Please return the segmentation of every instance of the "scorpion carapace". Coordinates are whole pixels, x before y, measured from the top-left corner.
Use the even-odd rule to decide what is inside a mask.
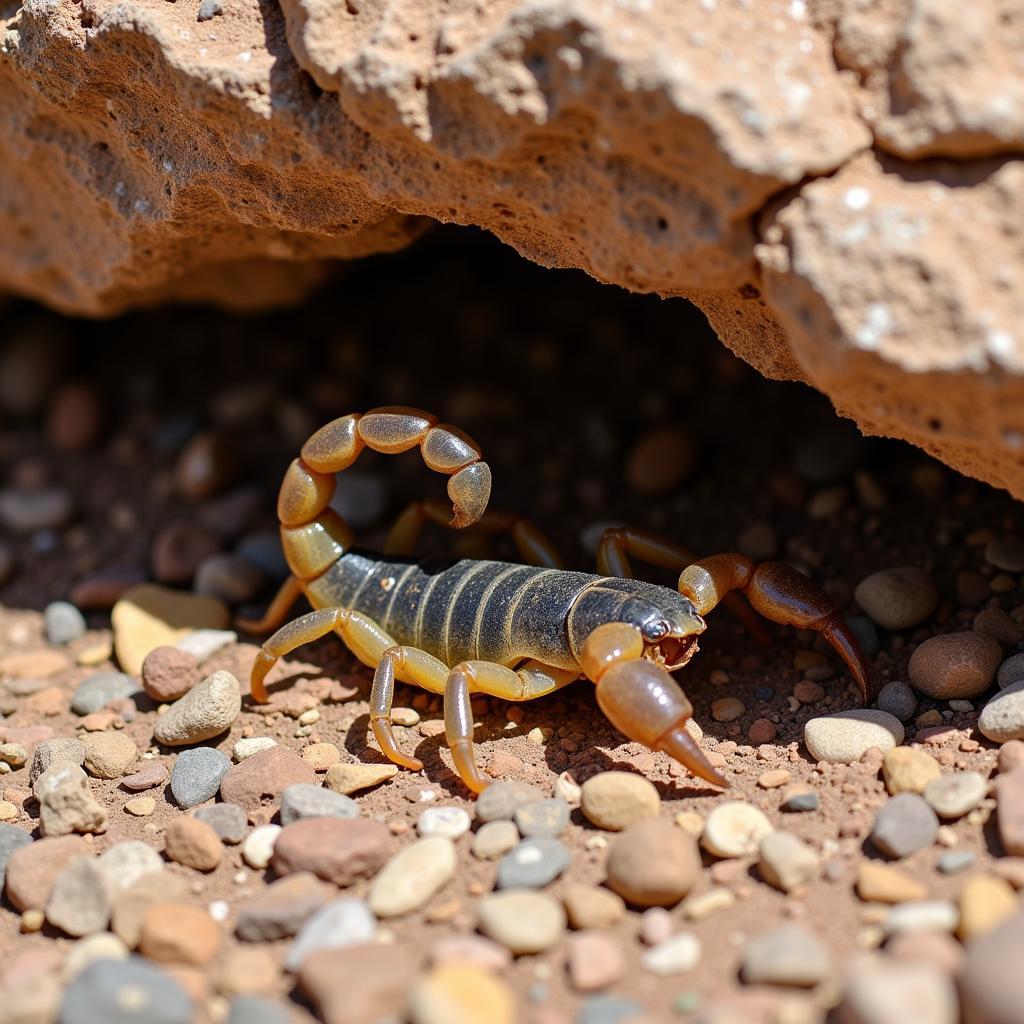
[[[387,407],[336,419],[312,435],[286,473],[277,502],[283,547],[292,574],[259,623],[245,624],[253,633],[279,627],[296,598],[303,593],[315,610],[279,628],[264,644],[252,669],[251,690],[256,701],[268,700],[264,679],[279,657],[335,630],[357,658],[375,670],[370,699],[370,726],[380,748],[393,762],[418,771],[423,763],[399,749],[389,721],[396,679],[444,695],[445,733],[459,777],[475,793],[489,785],[475,763],[470,695],[476,691],[516,702],[540,697],[584,677],[595,683],[599,706],[613,724],[627,736],[677,759],[696,775],[719,786],[727,785],[684,728],[693,708],[669,672],[685,665],[695,655],[705,616],[722,600],[763,639],[764,627],[735,591],[744,593],[755,610],[770,621],[821,631],[840,655],[868,699],[867,671],[855,637],[832,601],[806,577],[784,564],[756,564],[741,554],[722,554],[695,561],[689,551],[641,531],[617,528],[605,531],[598,549],[598,575],[564,570],[552,545],[524,518],[487,510],[492,476],[477,444],[464,434],[416,408]],[[335,488],[334,474],[352,464],[364,447],[395,454],[418,446],[428,467],[449,476],[448,493],[453,505],[450,526],[509,533],[524,564],[479,560],[420,563],[409,556],[426,521],[448,522],[445,506],[433,501],[414,502],[399,518],[381,555],[352,549],[352,530],[329,505]],[[681,573],[676,590],[633,579],[630,557]]]

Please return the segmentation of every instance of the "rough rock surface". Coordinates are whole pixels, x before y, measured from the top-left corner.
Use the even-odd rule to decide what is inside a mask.
[[[980,0],[969,13],[939,0],[816,0],[806,3],[613,4],[598,0],[407,0],[346,5],[324,0],[230,0],[212,21],[197,21],[199,0],[25,0],[0,12],[0,286],[75,313],[101,314],[168,298],[207,298],[242,306],[287,302],[324,277],[324,259],[350,259],[403,246],[432,219],[483,226],[540,264],[575,267],[634,290],[690,297],[703,309],[722,340],[769,376],[808,379],[869,432],[905,436],[956,467],[1022,494],[1024,258],[1024,90],[1020,75],[1024,16],[1014,0]]]

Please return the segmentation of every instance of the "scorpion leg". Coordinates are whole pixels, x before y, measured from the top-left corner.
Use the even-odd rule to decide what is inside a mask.
[[[263,634],[277,629],[284,623],[289,611],[302,594],[301,582],[295,576],[288,576],[260,619],[248,619],[240,616],[235,618],[236,627],[250,634]]]
[[[523,563],[550,568],[563,568],[564,564],[553,544],[532,522],[513,513],[488,509],[470,529],[485,534],[509,534]],[[410,555],[415,549],[420,535],[427,522],[431,521],[443,526],[448,524],[449,518],[445,504],[436,500],[421,500],[410,503],[395,522],[383,549],[387,555]]]
[[[677,573],[696,560],[696,556],[686,548],[646,531],[628,527],[612,527],[602,533],[597,552],[598,572],[608,576],[633,578],[634,574],[629,559],[633,557],[648,564]],[[761,645],[768,646],[772,639],[761,621],[739,594],[730,593],[724,599],[725,605]]]
[[[526,667],[514,670],[492,662],[473,660],[462,662],[454,667],[448,676],[445,692],[444,712],[446,736],[457,772],[466,786],[474,793],[481,793],[492,781],[479,771],[475,759],[473,739],[473,722],[470,696],[472,692],[479,692],[509,700],[524,701],[545,695],[579,678],[578,672],[555,669],[532,662]]]
[[[437,693],[444,693],[449,670],[442,662],[420,649],[407,646],[392,646],[384,652],[376,668],[370,698],[370,722],[372,731],[381,749],[391,761],[414,771],[423,769],[422,762],[403,753],[397,745],[390,718],[394,694],[396,671],[406,680],[426,690]]]
[[[743,590],[755,610],[767,619],[777,623],[820,632],[842,658],[859,687],[866,703],[871,698],[867,667],[855,635],[843,618],[835,602],[802,573],[783,563],[755,563],[748,557],[733,552],[707,557],[685,568],[680,575],[678,590],[694,603],[699,614],[707,615],[729,591]]]

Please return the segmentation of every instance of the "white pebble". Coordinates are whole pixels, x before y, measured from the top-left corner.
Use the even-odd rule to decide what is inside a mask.
[[[726,858],[751,856],[757,853],[762,839],[773,831],[773,827],[763,812],[749,804],[738,801],[731,801],[715,807],[705,820],[701,843],[706,850],[716,856]]]
[[[805,723],[804,734],[805,742],[814,760],[830,763],[849,764],[855,762],[871,747],[877,747],[884,752],[902,744],[905,734],[903,726],[896,717],[883,711],[870,709],[857,709],[823,717],[813,718]]]
[[[943,901],[912,901],[895,906],[888,913],[882,925],[884,931],[887,936],[910,932],[953,932],[959,922],[959,912],[954,904]]]
[[[452,806],[429,807],[421,813],[417,821],[417,832],[421,837],[438,836],[453,840],[458,838],[468,831],[471,824],[471,820],[467,812],[461,808]]]
[[[233,746],[232,755],[233,760],[238,763],[255,754],[277,745],[277,741],[270,737],[253,737],[238,740]]]
[[[641,964],[647,970],[659,975],[669,975],[682,973],[693,969],[700,961],[702,950],[699,939],[691,933],[683,932],[672,937],[646,951],[641,957]]]
[[[274,824],[267,824],[255,828],[245,840],[242,847],[242,857],[250,867],[260,870],[265,869],[268,865],[272,856],[274,845],[278,836],[282,830],[281,826]]]

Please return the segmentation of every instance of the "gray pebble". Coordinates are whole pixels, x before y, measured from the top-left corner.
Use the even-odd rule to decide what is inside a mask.
[[[997,671],[997,685],[1002,689],[1016,682],[1024,680],[1024,652],[1013,654],[1002,663]]]
[[[519,831],[524,838],[543,836],[556,838],[563,834],[569,823],[570,809],[565,800],[555,797],[526,804],[515,810],[514,819]]]
[[[57,737],[57,738],[41,741],[35,748],[30,768],[30,782],[33,786],[38,778],[53,765],[59,762],[68,762],[80,766],[84,765],[86,754],[85,745],[78,739],[74,737]]]
[[[811,987],[823,981],[831,970],[831,961],[827,947],[813,934],[801,926],[786,925],[756,936],[749,941],[743,952],[741,967],[742,979],[749,984],[768,984],[801,987]]]
[[[878,811],[871,834],[871,840],[878,849],[890,858],[898,859],[909,855],[932,844],[939,826],[937,815],[921,796],[911,793],[902,793],[889,799]]]
[[[123,960],[108,959],[95,961],[75,977],[65,992],[58,1019],[60,1024],[95,1024],[101,1020],[105,1024],[191,1024],[194,1013],[192,1001],[181,986],[164,970],[136,955]]]
[[[225,844],[236,845],[242,842],[248,829],[247,815],[243,807],[236,804],[223,802],[200,808],[195,811],[193,816],[211,826]]]
[[[631,1000],[617,996],[595,996],[585,1000],[580,1007],[576,1017],[576,1024],[627,1024],[634,1019],[643,1016],[646,1012],[643,1007]]]
[[[44,625],[47,637],[50,643],[56,645],[64,645],[70,643],[84,635],[87,627],[84,618],[81,613],[73,604],[63,601],[49,603],[44,610]]]
[[[7,863],[16,850],[33,842],[32,836],[26,831],[18,826],[0,822],[0,891],[2,891],[4,883]]]
[[[319,949],[337,949],[368,944],[374,941],[377,928],[376,918],[364,901],[350,898],[335,899],[323,907],[305,922],[289,948],[285,961],[285,970],[296,972],[307,956]]]
[[[570,864],[570,856],[566,847],[556,839],[542,836],[522,841],[501,859],[498,866],[496,885],[500,889],[526,888],[531,889],[544,887],[562,874]]]
[[[188,634],[175,644],[176,649],[180,650],[192,655],[201,666],[207,659],[225,647],[237,641],[237,633],[231,630],[201,629]]]
[[[808,792],[806,793],[798,793],[791,796],[780,804],[780,809],[786,812],[795,813],[815,811],[819,806],[819,798],[816,792]]]
[[[104,671],[93,674],[77,687],[70,704],[71,710],[76,714],[84,716],[100,710],[113,700],[129,697],[142,691],[140,685],[131,677],[123,673],[111,671]]]
[[[968,850],[961,849],[945,850],[939,857],[937,863],[938,870],[944,874],[953,874],[970,867],[975,861],[975,854]]]
[[[308,872],[299,872],[276,880],[260,893],[239,907],[235,930],[239,939],[251,942],[266,942],[294,936],[311,916],[321,909],[335,890]]]
[[[280,807],[280,815],[282,826],[302,819],[328,817],[333,818],[352,819],[360,817],[361,812],[358,803],[348,796],[334,792],[316,784],[306,783],[298,783],[285,788],[282,793]]]
[[[501,781],[489,785],[477,799],[475,809],[477,820],[484,822],[499,820],[511,820],[518,808],[528,803],[545,799],[544,794],[535,787],[517,781]]]
[[[56,877],[49,895],[45,911],[47,922],[75,938],[106,930],[111,914],[112,894],[102,869],[96,860],[86,856],[72,859]]]
[[[70,494],[62,488],[45,488],[38,490],[24,490],[13,488],[0,489],[0,523],[12,530],[30,532],[61,529],[71,519],[73,507]]]
[[[225,1024],[290,1024],[292,1018],[288,1010],[278,1002],[256,996],[238,996],[231,1003]],[[211,0],[204,0],[204,8]],[[201,17],[199,20],[208,20]]]
[[[171,792],[179,806],[187,809],[212,798],[217,792],[224,777],[231,767],[231,761],[226,755],[212,747],[197,747],[182,751],[176,759],[171,775]]]
[[[230,605],[236,605],[251,601],[261,593],[266,584],[266,577],[258,567],[234,555],[219,553],[205,558],[196,569],[193,588],[196,593],[218,598]]]
[[[223,13],[223,8],[221,0],[203,0],[198,10],[197,19],[198,22],[205,22]]]
[[[935,610],[939,599],[938,589],[934,581],[926,571],[916,566],[904,566],[883,569],[864,578],[857,586],[854,592],[855,600],[876,624],[888,630],[904,630],[919,624],[929,617]]]
[[[912,688],[905,682],[895,680],[886,684],[879,693],[876,702],[876,707],[891,714],[903,723],[907,722],[915,713],[917,706],[916,696]]]

